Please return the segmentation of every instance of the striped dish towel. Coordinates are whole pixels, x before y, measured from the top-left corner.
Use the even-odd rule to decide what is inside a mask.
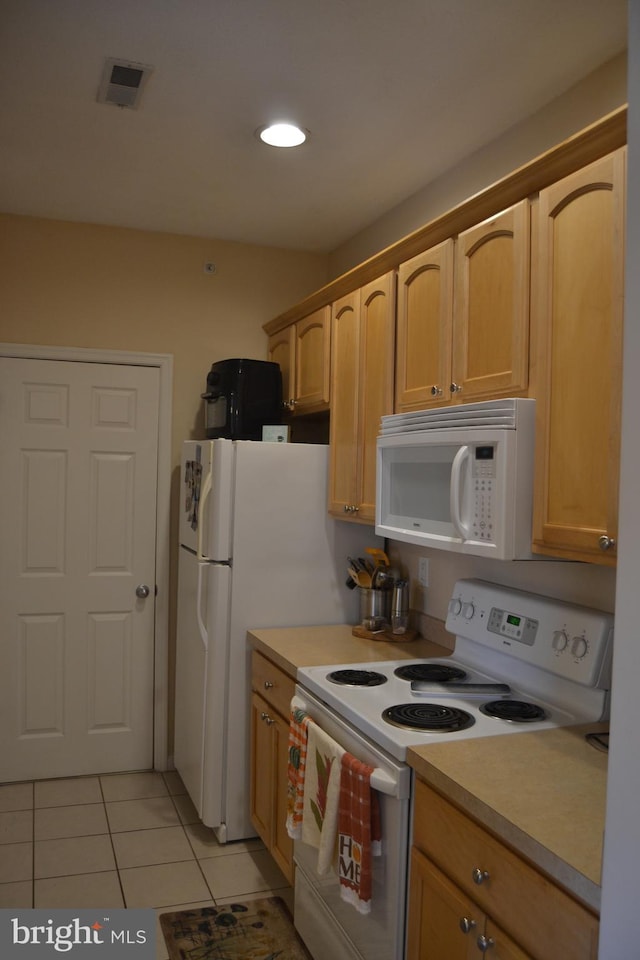
[[[371,909],[372,875],[372,857],[381,854],[381,825],[378,793],[370,787],[370,778],[374,768],[346,753],[342,756],[339,807],[338,868],[341,898],[364,914],[369,913]]]
[[[288,750],[287,814],[286,825],[288,835],[293,839],[300,839],[302,834],[304,787],[307,754],[308,726],[313,722],[307,713],[292,701],[290,715]]]

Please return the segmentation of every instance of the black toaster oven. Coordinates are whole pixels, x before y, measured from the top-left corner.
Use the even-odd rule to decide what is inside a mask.
[[[207,376],[206,392],[201,395],[204,402],[205,435],[207,439],[221,438],[258,440],[262,439],[262,427],[266,424],[281,424],[283,415],[282,398],[282,379],[279,365],[273,362],[250,359],[228,359],[213,363]]]

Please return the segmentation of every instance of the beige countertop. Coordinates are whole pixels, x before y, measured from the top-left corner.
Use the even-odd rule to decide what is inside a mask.
[[[599,912],[601,870],[605,812],[607,756],[586,742],[584,733],[608,729],[603,723],[589,725],[434,744],[410,750],[407,759],[419,776],[594,910]]]
[[[588,731],[604,731],[607,725],[593,725],[430,744],[409,751],[408,760],[416,774],[594,910],[599,911],[601,865],[605,810],[607,756],[587,743],[583,735]],[[429,619],[429,640],[420,638],[410,642],[377,641],[353,637],[351,625],[287,627],[249,630],[248,638],[252,646],[294,678],[300,666],[448,656],[453,651],[445,645],[451,640],[440,621]]]
[[[440,657],[450,655],[451,649],[420,637],[410,642],[379,641],[359,638],[352,635],[352,626],[343,624],[331,626],[309,626],[278,628],[252,629],[247,633],[251,645],[295,679],[297,667],[407,659],[419,659],[427,657]],[[434,631],[446,643],[443,627],[441,634],[435,620]]]

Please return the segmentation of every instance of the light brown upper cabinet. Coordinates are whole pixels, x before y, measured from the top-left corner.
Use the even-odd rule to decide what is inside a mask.
[[[401,412],[442,403],[450,403],[451,361],[453,299],[453,271],[454,241],[449,239],[401,264],[398,271],[397,334],[396,349],[396,411]]]
[[[526,393],[528,382],[529,343],[529,280],[530,246],[529,202],[525,200],[461,234],[456,240],[450,239],[400,265],[398,273],[397,357],[396,372],[396,410],[400,411]]]
[[[455,261],[455,282],[451,382],[445,385],[451,397],[463,402],[495,396],[520,395],[526,392],[528,381],[529,335],[530,223],[529,201],[523,200],[491,219],[460,234],[456,242]]]
[[[332,370],[330,446],[329,510],[334,516],[370,523],[375,521],[376,439],[380,429],[380,417],[393,411],[394,323],[395,315],[395,272],[391,272],[333,303],[331,336]]]
[[[534,552],[613,565],[616,551],[619,464],[622,348],[625,147],[620,149],[540,192],[535,299],[539,385],[537,398],[535,503],[534,508]]]
[[[296,415],[318,412],[329,409],[330,393],[330,344],[331,306],[326,305],[306,317],[270,336],[268,342],[268,359],[280,364],[283,382],[283,404]]]

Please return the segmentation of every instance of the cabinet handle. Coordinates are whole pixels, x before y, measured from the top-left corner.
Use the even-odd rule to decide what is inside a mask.
[[[470,933],[472,929],[476,927],[476,921],[470,918],[462,917],[459,922],[460,930],[465,934]]]
[[[488,871],[484,871],[477,867],[473,869],[472,875],[473,881],[476,885],[480,885],[489,880],[490,876]]]
[[[442,396],[443,392],[442,387],[441,387],[437,385],[433,385],[431,388],[431,395],[435,397],[436,396]]]
[[[458,393],[462,391],[462,386],[453,382],[452,382],[449,389],[452,394],[454,393]]]
[[[266,712],[262,711],[261,714],[261,719],[269,725],[272,725],[276,721],[270,717]]]
[[[602,551],[608,551],[616,547],[616,542],[615,538],[611,538],[605,535],[604,535],[599,538],[599,546]]]
[[[495,942],[492,937],[487,938],[484,934],[478,937],[477,944],[478,948],[483,954],[495,946]]]
[[[271,689],[275,686],[273,682],[269,680],[265,680],[264,683],[264,689]]]
[[[351,513],[349,514],[357,513],[359,510],[359,506],[355,505],[348,505],[344,504],[343,511],[346,513]]]

